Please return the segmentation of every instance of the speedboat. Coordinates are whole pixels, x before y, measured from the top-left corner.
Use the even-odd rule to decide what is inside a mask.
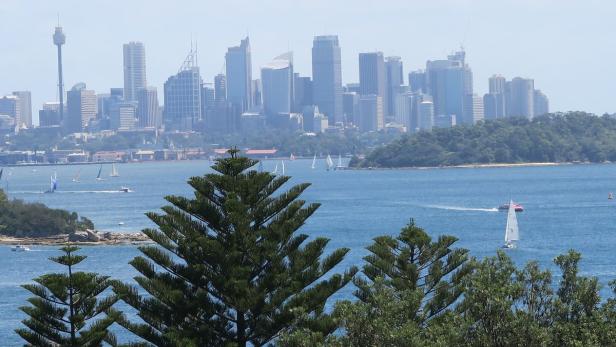
[[[130,188],[123,186],[121,187],[120,187],[119,191],[121,192],[128,193],[133,191]]]
[[[520,204],[519,204],[511,202],[499,206],[498,209],[500,211],[505,212],[503,211],[508,211],[511,204],[515,212],[522,212],[524,211],[524,207]]]
[[[16,245],[11,248],[11,250],[15,252],[19,252],[30,251],[30,248],[26,246],[20,245]]]

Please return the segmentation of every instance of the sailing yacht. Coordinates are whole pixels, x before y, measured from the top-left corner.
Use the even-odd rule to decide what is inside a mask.
[[[101,177],[102,169],[102,164],[99,168],[98,173],[96,179],[96,180],[100,181],[104,179]]]
[[[315,169],[316,165],[316,153],[313,158],[312,165],[311,164],[311,169]]]
[[[80,182],[80,173],[81,169],[79,169],[76,174],[74,178],[73,177],[72,182]]]
[[[46,191],[43,193],[54,193],[57,189],[57,176],[55,173],[54,176],[51,176],[50,181],[50,188]]]
[[[334,165],[333,161],[329,153],[326,159],[327,171],[333,169]]]
[[[517,220],[516,213],[513,201],[510,201],[507,219],[505,234],[505,243],[502,247],[508,249],[515,248],[516,246],[515,242],[519,240],[519,232]]]
[[[285,167],[284,160],[281,160],[282,174],[283,175],[285,175]]]
[[[119,174],[116,166],[115,163],[112,163],[111,174],[110,172],[110,177],[119,177]]]
[[[289,161],[290,159],[292,161],[296,159],[296,158],[292,152],[290,155]]]
[[[337,170],[342,169],[344,169],[344,167],[342,163],[342,158],[340,154],[338,158],[338,163],[335,169]]]
[[[278,172],[278,164],[276,163],[274,170],[273,169],[272,174],[276,175]]]

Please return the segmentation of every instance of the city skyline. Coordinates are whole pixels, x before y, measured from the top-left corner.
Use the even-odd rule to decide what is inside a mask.
[[[118,13],[118,24],[109,32],[95,28],[99,20],[86,21],[78,17],[66,2],[55,4],[40,3],[39,10],[30,18],[26,18],[27,7],[9,0],[4,10],[15,14],[5,22],[5,29],[21,33],[19,42],[9,37],[6,43],[8,49],[18,53],[2,59],[14,69],[2,68],[1,93],[7,94],[14,90],[32,90],[32,107],[39,108],[43,102],[56,100],[57,76],[54,59],[55,47],[49,45],[49,28],[57,23],[56,13],[61,12],[60,22],[69,37],[63,53],[65,61],[65,88],[83,80],[97,92],[122,85],[122,52],[118,47],[129,41],[142,41],[148,50],[148,83],[161,89],[164,81],[174,71],[187,50],[191,36],[200,43],[200,66],[204,80],[211,82],[213,76],[222,71],[225,50],[247,34],[251,36],[253,74],[276,54],[289,48],[295,52],[295,70],[305,76],[311,76],[310,51],[313,37],[322,34],[338,35],[342,44],[342,83],[357,82],[357,53],[378,50],[389,56],[401,56],[407,72],[424,66],[426,60],[441,58],[464,43],[475,77],[475,90],[479,96],[488,91],[486,79],[493,74],[534,78],[538,88],[550,96],[553,110],[583,109],[599,114],[616,110],[607,96],[608,77],[613,67],[608,64],[585,64],[586,58],[579,53],[585,49],[593,54],[611,56],[607,43],[599,45],[583,41],[581,32],[569,36],[571,53],[563,54],[564,45],[558,51],[551,48],[560,37],[553,38],[546,47],[538,47],[539,43],[545,44],[539,31],[532,37],[528,28],[516,28],[515,35],[498,26],[488,27],[494,20],[487,17],[485,25],[471,19],[480,17],[470,11],[487,12],[496,9],[485,2],[467,6],[450,0],[442,14],[431,11],[430,5],[390,3],[392,15],[399,20],[401,11],[407,15],[409,23],[421,24],[428,20],[419,18],[423,9],[431,21],[448,19],[457,10],[464,19],[452,23],[463,27],[445,34],[438,27],[418,36],[397,22],[387,29],[372,22],[364,27],[353,25],[353,16],[371,10],[381,22],[385,11],[371,6],[357,6],[362,8],[349,8],[349,16],[342,16],[340,5],[335,5],[324,17],[325,24],[318,28],[309,25],[302,29],[274,32],[269,22],[260,27],[246,20],[246,9],[237,14],[237,25],[224,32],[210,30],[222,20],[205,14],[203,6],[193,2],[196,14],[206,15],[199,25],[181,25],[172,10],[165,5],[149,14],[154,24],[170,19],[178,25],[174,27],[165,26],[166,34],[148,24],[138,29],[123,15]],[[547,12],[564,14],[561,19],[545,18],[560,28],[574,13],[594,10],[602,15],[613,13],[612,7],[603,8],[597,3],[554,6],[526,3],[519,5],[504,1],[502,12],[527,12],[530,5],[533,12],[525,15],[531,22]],[[297,4],[297,12],[304,12],[306,19],[294,12],[283,18],[283,24],[294,21],[300,24],[314,17],[325,5],[317,0],[313,7]],[[591,79],[597,79],[593,92],[573,92],[561,82],[589,84]],[[265,1],[258,14],[278,5],[283,9],[272,13],[276,17],[293,6],[279,2]],[[492,38],[501,35],[503,41],[483,40],[490,28]],[[22,69],[24,63],[37,67],[26,74]],[[503,28],[513,20],[508,17],[499,19]],[[588,35],[601,21],[597,20],[585,31]],[[93,9],[107,13],[96,1]],[[340,24],[328,19],[340,15]],[[472,22],[468,30],[464,29],[468,17]],[[562,70],[571,72],[562,77]],[[33,29],[24,30],[24,24]],[[128,7],[140,5],[138,1]]]

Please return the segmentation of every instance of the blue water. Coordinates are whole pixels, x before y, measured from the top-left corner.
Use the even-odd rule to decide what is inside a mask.
[[[608,295],[607,282],[616,278],[616,201],[607,200],[608,191],[616,191],[616,165],[570,165],[551,167],[346,171],[326,172],[322,164],[315,170],[310,170],[311,160],[297,160],[292,162],[286,161],[286,174],[293,176],[291,183],[312,182],[303,199],[323,204],[301,231],[312,236],[323,236],[331,239],[330,248],[347,247],[351,249],[342,266],[361,265],[364,248],[374,237],[384,234],[396,235],[411,217],[432,235],[449,234],[459,237],[458,246],[470,249],[473,256],[482,257],[494,254],[503,242],[506,214],[497,212],[495,207],[511,199],[523,204],[527,211],[518,214],[521,238],[518,249],[507,251],[519,265],[534,258],[544,266],[553,268],[552,261],[554,257],[572,248],[582,252],[581,273],[597,276],[604,285],[603,295]],[[95,181],[98,166],[68,166],[31,168],[25,167],[5,169],[10,196],[75,211],[92,219],[99,229],[114,231],[136,231],[152,225],[143,213],[156,210],[165,203],[163,196],[170,194],[187,195],[192,192],[185,182],[189,177],[210,171],[208,161],[119,164],[120,178],[108,177],[110,166],[103,169],[105,181]],[[18,286],[39,275],[57,269],[46,258],[57,253],[54,247],[34,247],[32,252],[12,253],[9,247],[0,246],[0,339],[2,346],[20,345],[20,340],[13,331],[24,317],[17,308],[26,304],[27,292]],[[136,274],[127,262],[139,252],[134,246],[84,247],[82,252],[90,257],[83,263],[82,269],[99,272],[128,282]],[[49,186],[49,177],[56,172],[60,190],[54,194],[41,194]],[[348,287],[335,298],[350,297],[353,289]],[[280,162],[265,161],[265,170],[272,170],[275,164]],[[81,182],[75,183],[70,180],[81,169]],[[120,186],[130,187],[134,193],[119,193]]]

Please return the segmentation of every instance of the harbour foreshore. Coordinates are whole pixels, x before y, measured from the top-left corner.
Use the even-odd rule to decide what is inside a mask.
[[[88,246],[111,245],[142,244],[152,242],[146,235],[141,232],[126,233],[114,232],[106,232],[108,233],[103,233],[99,239],[76,239],[68,234],[63,234],[50,236],[36,237],[18,237],[2,235],[0,233],[0,245],[36,245],[53,246],[65,244],[69,242],[73,245]]]

